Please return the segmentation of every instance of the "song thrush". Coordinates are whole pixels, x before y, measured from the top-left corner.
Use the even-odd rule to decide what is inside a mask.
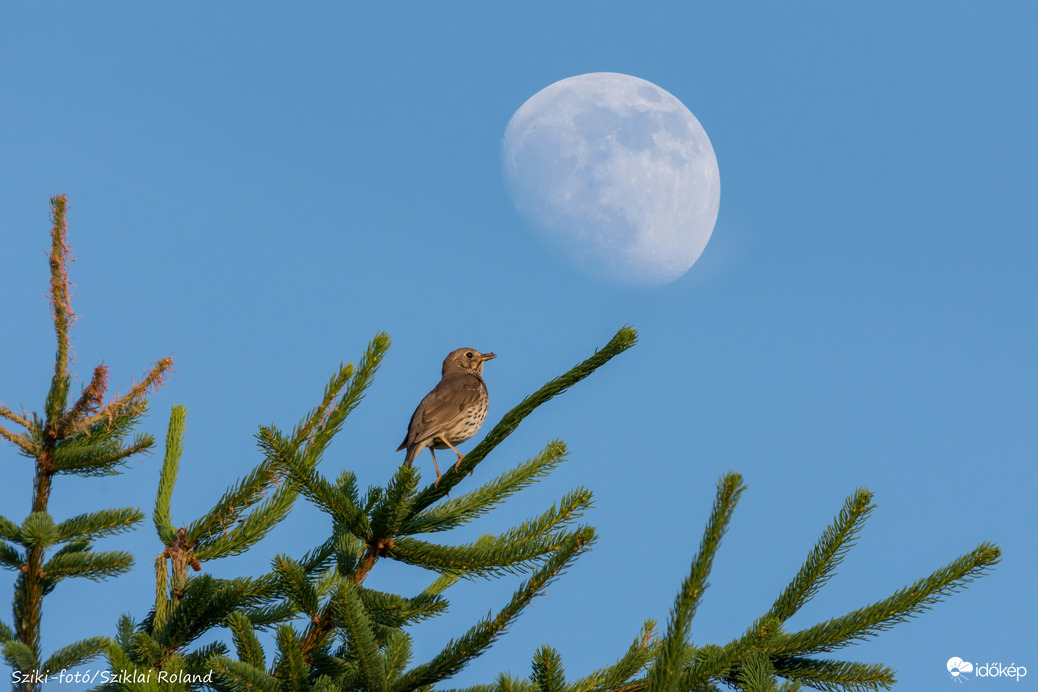
[[[438,482],[441,476],[433,450],[451,448],[458,457],[455,469],[464,456],[454,447],[475,435],[483,423],[487,413],[489,401],[487,388],[482,376],[484,363],[497,356],[493,353],[482,353],[470,348],[462,348],[451,352],[443,362],[440,382],[422,400],[411,417],[406,436],[397,451],[407,448],[405,462],[409,467],[424,448],[428,448],[433,458]]]

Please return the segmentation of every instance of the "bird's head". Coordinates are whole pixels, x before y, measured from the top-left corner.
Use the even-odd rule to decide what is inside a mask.
[[[478,375],[482,374],[484,363],[496,357],[494,353],[483,353],[471,348],[461,348],[453,351],[444,359],[441,376],[461,372],[471,372]]]

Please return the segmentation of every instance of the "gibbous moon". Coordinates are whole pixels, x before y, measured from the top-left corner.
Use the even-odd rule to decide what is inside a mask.
[[[520,212],[551,244],[573,260],[586,273],[622,283],[656,286],[671,282],[685,273],[701,255],[712,233],[718,212],[721,185],[716,158],[706,132],[692,113],[674,96],[647,80],[616,73],[591,73],[564,79],[541,90],[522,105],[509,121],[502,144],[502,164],[509,192]]]

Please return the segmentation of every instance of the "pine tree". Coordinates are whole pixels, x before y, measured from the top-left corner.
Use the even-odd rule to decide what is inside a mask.
[[[146,393],[159,386],[172,367],[172,359],[162,358],[126,394],[104,402],[108,386],[108,367],[99,365],[75,402],[68,405],[72,382],[70,332],[76,316],[71,308],[65,196],[51,198],[50,302],[57,343],[54,371],[42,413],[16,412],[0,403],[0,417],[23,428],[19,433],[0,424],[0,435],[34,463],[35,471],[30,514],[20,524],[0,515],[0,565],[18,572],[13,598],[13,628],[0,620],[0,634],[5,660],[16,672],[16,690],[39,690],[38,677],[87,662],[103,650],[106,639],[98,636],[71,643],[43,659],[40,642],[43,600],[65,578],[84,578],[99,582],[129,571],[134,557],[125,551],[93,551],[93,539],[128,531],[145,518],[140,508],[107,508],[57,521],[48,510],[52,484],[58,476],[100,477],[118,474],[131,457],[151,449],[156,440],[145,433],[126,440],[147,408]]]
[[[418,469],[400,465],[383,486],[361,491],[348,468],[333,480],[320,471],[329,446],[370,385],[391,341],[378,333],[356,365],[339,365],[314,408],[290,431],[262,425],[256,437],[262,460],[202,517],[178,527],[171,514],[171,500],[184,447],[187,410],[177,405],[171,413],[153,519],[162,550],[155,562],[155,606],[138,622],[124,615],[113,639],[96,637],[39,663],[37,617],[35,650],[24,626],[3,627],[6,657],[19,670],[45,670],[59,662],[70,666],[104,650],[112,671],[99,690],[342,690],[404,692],[433,690],[488,649],[532,600],[595,543],[595,529],[578,521],[592,503],[591,491],[580,486],[564,494],[551,507],[504,532],[459,545],[431,539],[431,535],[476,522],[565,462],[566,446],[557,439],[523,463],[456,497],[450,496],[527,415],[636,344],[637,333],[625,326],[599,351],[534,392],[504,416],[469,453],[436,484],[423,485]],[[752,692],[811,689],[856,691],[890,689],[896,681],[890,667],[831,659],[835,651],[871,638],[927,609],[996,565],[1001,551],[988,542],[885,599],[797,631],[786,624],[832,577],[873,509],[871,492],[860,488],[853,493],[769,610],[747,625],[743,635],[726,644],[692,643],[692,621],[706,590],[711,567],[744,486],[738,473],[723,475],[696,555],[675,599],[665,631],[648,619],[616,661],[578,679],[567,678],[560,654],[547,643],[532,654],[530,676],[520,679],[505,675],[459,692],[682,692],[719,690],[722,686]],[[128,447],[114,446],[143,409],[140,396],[169,369],[156,367],[128,403],[101,405],[100,394],[87,394],[67,411],[50,400],[64,397],[61,350],[71,311],[64,296],[64,231],[56,231],[51,269],[60,355],[45,421],[3,408],[0,414],[28,429],[24,436],[2,432],[43,469],[105,470],[154,442],[146,436]],[[517,575],[526,577],[495,614],[479,620],[426,661],[412,662],[412,625],[444,614],[450,589],[462,579],[498,579]],[[331,518],[330,534],[298,558],[279,554],[266,574],[221,580],[204,572],[206,562],[246,552],[288,515],[299,495]],[[5,542],[3,562],[29,575],[34,554],[67,537],[64,550],[88,537],[131,527],[142,518],[139,510],[111,510],[57,525],[32,515],[19,527],[3,519]],[[375,566],[382,560],[391,560],[439,575],[406,595],[377,590]],[[128,562],[92,556],[74,562],[81,576],[107,576]],[[23,624],[30,591],[25,575],[15,589],[16,622]],[[64,200],[55,198],[55,226],[63,228]],[[202,646],[194,642],[213,632],[230,638]],[[41,573],[52,585],[57,552]],[[259,634],[272,634],[272,651],[264,650]],[[63,432],[57,443],[46,442],[49,430]]]

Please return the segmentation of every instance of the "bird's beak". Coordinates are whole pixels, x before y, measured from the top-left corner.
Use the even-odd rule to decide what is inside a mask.
[[[494,353],[485,353],[487,354],[482,354],[481,359],[483,362],[496,358],[496,354]]]

